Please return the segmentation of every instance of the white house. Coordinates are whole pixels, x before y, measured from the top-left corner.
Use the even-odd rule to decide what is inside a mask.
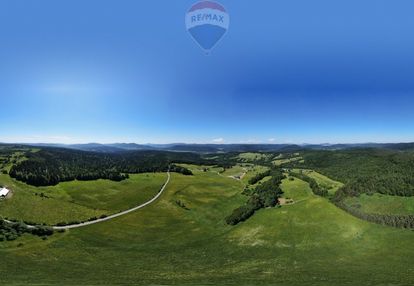
[[[1,188],[0,191],[0,198],[5,198],[9,193],[11,191],[6,188]]]

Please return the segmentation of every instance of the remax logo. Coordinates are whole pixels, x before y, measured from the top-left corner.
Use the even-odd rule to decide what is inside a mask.
[[[202,1],[193,5],[186,14],[185,23],[188,31],[192,37],[206,53],[209,53],[223,37],[229,28],[230,18],[224,7],[219,3],[211,1]]]

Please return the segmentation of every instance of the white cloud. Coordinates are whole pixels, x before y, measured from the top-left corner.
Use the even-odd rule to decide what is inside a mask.
[[[246,139],[248,140],[243,140],[239,141],[239,144],[259,144],[263,143],[263,142],[257,139]]]
[[[213,139],[212,142],[216,144],[224,143],[225,142],[224,138],[215,138],[217,139]]]
[[[277,141],[276,140],[275,138],[269,138],[268,141],[269,142],[273,143]]]

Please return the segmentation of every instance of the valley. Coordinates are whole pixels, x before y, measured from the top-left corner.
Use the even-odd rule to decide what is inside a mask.
[[[266,153],[262,156],[227,154],[204,155],[185,162],[175,159],[174,164],[190,171],[192,176],[171,171],[171,180],[159,199],[144,208],[109,221],[53,234],[46,239],[26,234],[12,241],[0,241],[0,254],[4,263],[0,268],[1,284],[86,285],[153,284],[230,284],[247,285],[251,284],[316,285],[348,285],[366,281],[366,285],[406,285],[414,280],[414,251],[412,230],[376,224],[358,218],[337,207],[333,201],[340,190],[349,183],[337,181],[329,176],[332,172],[315,166],[316,171],[309,169],[306,160],[315,151],[302,151],[303,163],[292,153]],[[0,216],[49,226],[62,221],[82,220],[118,212],[147,201],[157,194],[166,179],[166,172],[144,172],[136,174],[129,174],[129,178],[118,182],[104,179],[62,182],[54,186],[35,187],[11,178],[5,174],[0,175],[0,185],[6,185],[13,190],[13,198],[0,201]],[[226,217],[249,199],[243,190],[263,185],[272,178],[265,173],[273,168],[281,171],[283,175],[280,186],[282,199],[292,200],[295,204],[261,208],[245,221],[233,226],[226,224]],[[351,205],[360,204],[363,211],[411,215],[411,197],[390,197],[378,194],[362,195],[343,199]],[[308,182],[291,175],[290,171],[300,173],[315,180],[319,187],[327,190],[328,196],[322,197],[314,194]],[[279,156],[287,157],[282,165],[276,167],[273,162]],[[248,181],[261,174],[265,177],[252,186]],[[244,172],[245,176],[238,181],[231,177]],[[2,165],[8,170],[10,165]]]

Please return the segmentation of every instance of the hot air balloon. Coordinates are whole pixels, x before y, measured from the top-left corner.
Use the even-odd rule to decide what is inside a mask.
[[[219,3],[211,1],[202,1],[193,5],[186,14],[186,28],[192,37],[206,53],[209,53],[226,33],[229,27],[230,18],[224,7]]]

